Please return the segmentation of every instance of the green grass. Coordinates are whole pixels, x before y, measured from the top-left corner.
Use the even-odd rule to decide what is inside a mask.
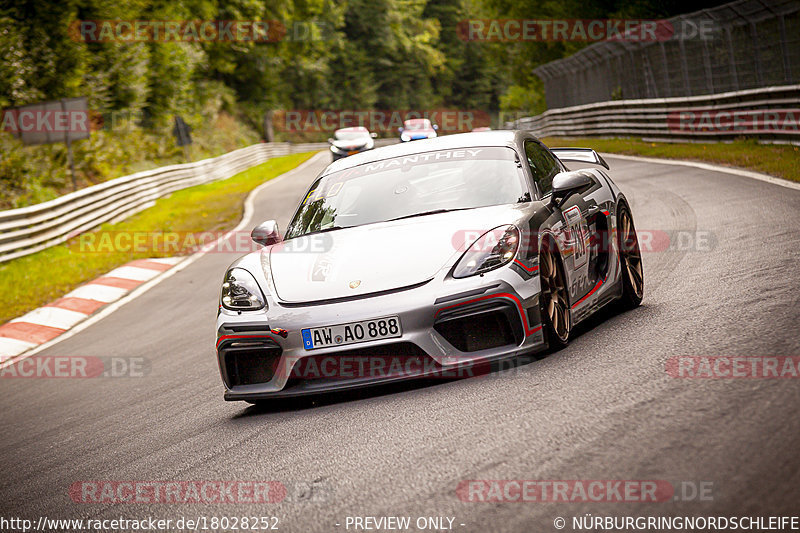
[[[0,277],[3,281],[0,293],[0,324],[56,299],[80,285],[132,260],[152,257],[176,255],[174,250],[154,250],[147,246],[111,251],[91,251],[103,247],[89,247],[87,243],[103,243],[102,236],[119,232],[138,232],[142,233],[224,231],[235,227],[242,215],[244,201],[248,193],[258,185],[290,170],[311,157],[313,152],[275,158],[222,181],[197,186],[174,192],[171,196],[157,200],[155,205],[117,224],[104,224],[98,229],[34,254],[0,264]],[[185,249],[178,253],[190,253]]]
[[[800,150],[797,146],[785,145],[763,145],[750,140],[735,141],[730,143],[662,143],[648,142],[632,138],[605,139],[593,138],[546,138],[542,141],[547,145],[553,147],[580,146],[593,148],[599,152],[613,153],[651,157],[689,160],[712,163],[756,171],[793,181],[800,181]]]
[[[170,132],[171,126],[164,130],[150,130],[134,125],[132,120],[122,120],[112,128],[95,130],[90,138],[76,142],[73,146],[77,187],[81,188],[140,171],[185,162],[183,149],[175,144]],[[0,209],[10,209],[32,205],[56,198],[73,190],[72,181],[67,164],[66,146],[62,143],[28,146],[4,131],[0,132]],[[259,142],[259,133],[223,111],[214,117],[209,116],[202,121],[202,126],[192,131],[193,143],[189,150],[192,161],[213,157]]]

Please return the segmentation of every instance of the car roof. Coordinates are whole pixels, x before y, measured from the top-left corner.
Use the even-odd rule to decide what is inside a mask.
[[[368,132],[367,128],[362,126],[355,126],[353,127],[348,127],[342,128],[335,130],[335,133],[344,132]]]
[[[323,171],[323,175],[353,167],[371,162],[419,153],[441,150],[488,146],[511,147],[518,145],[522,137],[529,137],[528,133],[517,130],[493,130],[485,132],[473,132],[441,136],[436,138],[413,141],[395,144],[363,152],[335,161]]]
[[[416,124],[420,123],[423,124],[428,124],[432,122],[429,119],[425,118],[414,118],[412,119],[408,119],[404,121],[404,124]]]

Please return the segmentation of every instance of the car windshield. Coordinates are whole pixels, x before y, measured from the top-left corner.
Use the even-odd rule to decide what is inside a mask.
[[[340,131],[336,131],[334,135],[337,140],[357,140],[369,137],[369,133],[366,131]]]
[[[515,150],[503,147],[473,147],[420,153],[372,162],[330,174],[318,179],[311,187],[289,226],[286,235],[287,239],[315,232],[344,228],[435,212],[517,203],[530,199],[529,191],[521,171]]]
[[[404,130],[414,130],[431,129],[431,124],[429,120],[425,119],[421,119],[419,120],[414,120],[408,121],[404,123]]]

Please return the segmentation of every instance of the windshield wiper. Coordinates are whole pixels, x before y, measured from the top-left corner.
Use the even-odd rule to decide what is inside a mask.
[[[417,213],[412,214],[394,218],[386,221],[394,221],[408,218],[424,216],[442,213],[455,211],[467,209],[468,208],[459,208],[457,209],[439,209]]]

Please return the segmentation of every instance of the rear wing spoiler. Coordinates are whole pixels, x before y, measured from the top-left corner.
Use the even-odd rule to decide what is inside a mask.
[[[588,148],[577,148],[572,147],[568,148],[551,148],[550,150],[563,162],[576,162],[596,164],[609,169],[609,165],[607,163],[595,150]]]

